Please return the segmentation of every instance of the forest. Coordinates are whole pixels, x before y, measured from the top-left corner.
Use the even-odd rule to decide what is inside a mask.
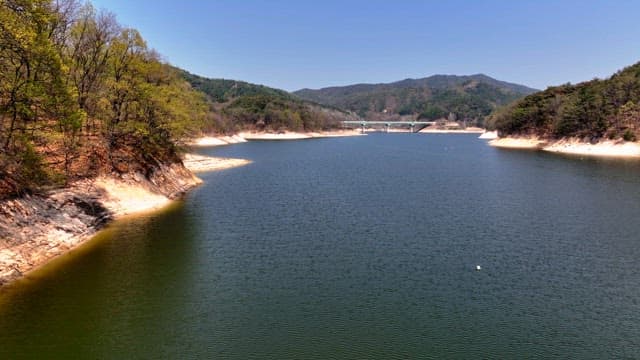
[[[206,130],[220,133],[233,133],[244,130],[277,131],[289,130],[294,131],[313,131],[333,129],[340,126],[340,121],[351,120],[360,120],[357,115],[348,111],[329,106],[320,105],[311,101],[304,100],[283,90],[271,88],[263,85],[252,84],[242,81],[223,79],[211,79],[192,74],[186,71],[178,69],[182,75],[191,85],[195,89],[204,93],[210,105],[210,120],[207,124]]]
[[[285,91],[234,80],[210,79],[194,75],[165,63],[157,52],[150,48],[137,30],[120,25],[113,14],[76,0],[0,0],[0,198],[35,189],[62,186],[76,179],[112,172],[121,173],[136,171],[147,173],[159,164],[178,161],[182,141],[205,132],[231,133],[247,129],[274,131],[290,130],[305,131],[337,127],[340,120],[353,120],[355,115],[299,99]]]
[[[113,14],[78,0],[0,0],[0,199],[33,190],[63,186],[74,180],[106,173],[149,172],[162,163],[179,161],[182,141],[205,132],[232,133],[244,130],[279,131],[314,131],[338,127],[340,121],[379,116],[404,116],[432,120],[454,114],[460,120],[497,129],[502,135],[531,134],[547,137],[570,137],[636,140],[640,133],[640,63],[622,70],[608,79],[551,87],[541,93],[521,85],[502,82],[481,74],[466,76],[438,75],[422,79],[408,79],[388,84],[361,84],[317,90],[304,89],[294,93],[241,81],[205,78],[167,64],[157,52],[150,48],[137,30],[120,25]]]
[[[640,62],[621,70],[606,80],[596,79],[574,85],[569,84],[553,87],[526,97],[493,113],[487,120],[488,126],[497,129],[501,135],[535,135],[548,138],[574,137],[594,141],[601,139],[623,139],[627,141],[636,141],[640,135]]]
[[[195,90],[172,68],[160,60],[159,54],[149,48],[137,30],[121,26],[112,14],[72,0],[1,0],[0,14],[0,195],[7,196],[37,187],[62,185],[80,177],[92,176],[102,172],[145,170],[159,162],[176,160],[176,140],[200,129],[206,121],[208,106],[205,96]]]
[[[346,86],[325,88],[317,90],[303,89],[292,93],[302,98],[329,106],[333,106],[352,111],[367,119],[384,120],[408,116],[415,119],[432,121],[447,117],[451,114],[470,125],[483,126],[484,120],[493,110],[537,91],[521,85],[500,81],[482,74],[465,76],[447,75],[435,75],[420,79],[407,79],[391,83],[379,84],[359,84]]]

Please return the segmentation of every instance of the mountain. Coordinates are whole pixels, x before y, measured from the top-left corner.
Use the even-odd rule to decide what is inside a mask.
[[[191,84],[192,88],[205,94],[211,105],[212,126],[211,130],[222,132],[232,132],[248,129],[270,130],[274,131],[285,130],[301,131],[320,130],[338,127],[340,121],[349,120],[359,120],[356,114],[333,107],[320,105],[311,101],[301,99],[283,90],[236,80],[218,79],[211,79],[193,74],[181,69],[177,69],[185,80]]]
[[[419,79],[407,79],[387,84],[358,84],[347,86],[322,88],[318,90],[304,89],[293,92],[293,94],[303,99],[355,112],[360,116],[370,119],[386,118],[409,115],[415,118],[432,120],[454,114],[459,119],[471,120],[480,123],[484,117],[497,107],[507,104],[524,96],[538,91],[521,85],[500,81],[483,74],[466,76],[436,75]]]
[[[262,95],[293,100],[293,97],[287,92],[283,90],[267,87],[268,86],[254,84],[242,81],[223,79],[212,79],[189,73],[188,71],[177,68],[176,69],[182,74],[183,78],[189,82],[193,88],[203,92],[214,102],[222,103],[243,96],[251,96]]]
[[[501,135],[536,135],[549,138],[576,137],[587,138],[592,141],[600,138],[636,140],[640,134],[640,62],[621,70],[606,80],[596,79],[574,85],[568,84],[549,88],[543,91],[532,94],[492,114],[487,120],[489,125],[497,129]]]
[[[178,142],[184,138],[200,131],[207,119],[208,104],[202,96],[160,59],[158,53],[148,48],[142,36],[135,29],[122,27],[110,14],[94,11],[92,6],[73,1],[2,1],[0,11],[0,200],[47,188],[65,186],[80,179],[113,174],[141,173],[149,177],[155,172],[180,162]]]

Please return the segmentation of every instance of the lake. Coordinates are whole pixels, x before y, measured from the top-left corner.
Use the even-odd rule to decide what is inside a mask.
[[[181,359],[299,359],[640,358],[640,162],[569,157],[537,152],[493,149],[475,135],[375,134],[359,137],[247,143],[199,150],[203,154],[251,159],[253,163],[244,167],[202,174],[205,183],[162,212],[118,220],[88,244],[56,260],[28,279],[0,292],[0,358]]]

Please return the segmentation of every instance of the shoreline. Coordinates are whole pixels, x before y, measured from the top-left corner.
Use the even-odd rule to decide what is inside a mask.
[[[345,129],[343,130],[339,130],[315,132],[292,132],[286,131],[282,133],[249,132],[240,132],[238,135],[248,141],[257,140],[272,140],[276,141],[281,140],[297,140],[317,138],[343,137],[356,136],[365,136],[358,129]]]
[[[251,164],[250,160],[212,157],[195,154],[184,154],[183,164],[164,165],[149,179],[138,173],[119,176],[105,176],[77,181],[65,188],[51,191],[43,195],[26,195],[20,198],[0,201],[0,289],[18,279],[28,277],[30,272],[43,266],[53,259],[69,252],[93,238],[101,229],[111,222],[125,216],[156,211],[167,206],[186,192],[203,182],[194,173],[222,170]],[[552,141],[533,136],[525,137],[506,137],[489,140],[489,145],[498,148],[531,150],[583,156],[629,158],[640,158],[640,143],[608,140],[593,144],[575,138]],[[278,134],[256,133],[242,133],[234,136],[208,137],[199,146],[216,146],[252,140],[293,140],[314,138],[363,135],[357,130],[326,133],[290,133]]]
[[[234,158],[227,158],[213,157],[189,153],[186,153],[183,158],[183,165],[189,170],[194,173],[213,171],[218,171],[247,165],[253,162],[249,160]]]
[[[477,138],[487,140],[493,140],[498,138],[498,136],[497,131],[485,131]]]
[[[240,143],[244,143],[250,141],[274,141],[297,140],[338,137],[367,136],[369,133],[388,132],[381,129],[366,129],[364,133],[359,129],[337,129],[339,130],[312,132],[296,132],[288,131],[276,133],[272,132],[254,131],[242,131],[232,135],[219,135],[213,134],[205,135],[186,141],[186,145],[192,147],[203,147],[220,146]],[[436,134],[485,134],[487,130],[479,128],[467,128],[469,129],[457,130],[433,129],[423,129],[415,133]],[[390,129],[388,133],[411,133],[406,129]]]
[[[486,132],[486,130],[481,128],[470,128],[457,130],[451,129],[453,130],[441,129],[432,129],[426,128],[421,130],[420,129],[419,133],[428,133],[451,134],[482,134]]]
[[[149,178],[137,173],[120,176],[100,176],[96,178],[77,181],[65,188],[54,190],[41,195],[28,195],[18,198],[0,201],[0,289],[22,278],[27,278],[31,272],[42,267],[52,260],[73,250],[90,240],[103,228],[113,221],[129,215],[153,212],[164,208],[188,191],[201,184],[202,180],[195,176],[195,172],[216,171],[247,165],[250,161],[242,159],[217,158],[191,154],[186,154],[184,164],[163,165]]]
[[[196,138],[186,142],[187,146],[198,147],[203,147],[218,146],[242,143],[250,141],[269,141],[292,140],[298,140],[318,138],[343,137],[354,136],[360,136],[367,135],[362,133],[357,129],[343,129],[339,130],[314,132],[295,132],[287,131],[278,133],[268,132],[261,132],[243,131],[233,135],[207,135]]]
[[[621,140],[608,140],[595,143],[584,142],[580,139],[572,138],[568,138],[556,140],[548,140],[533,136],[527,137],[507,137],[499,138],[489,141],[489,145],[497,148],[512,149],[535,150],[561,154],[597,157],[622,158],[640,158],[640,143],[636,142],[629,142]]]
[[[196,138],[186,142],[187,145],[193,147],[205,147],[226,145],[247,142],[247,140],[237,134],[229,136],[230,135],[218,135],[204,136]]]

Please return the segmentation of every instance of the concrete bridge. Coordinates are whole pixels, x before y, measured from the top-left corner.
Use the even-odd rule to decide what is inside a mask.
[[[362,132],[365,132],[367,128],[378,129],[388,132],[392,127],[408,129],[412,133],[418,132],[424,128],[435,124],[435,122],[423,121],[342,121],[342,126],[344,127],[355,128],[360,127]]]

